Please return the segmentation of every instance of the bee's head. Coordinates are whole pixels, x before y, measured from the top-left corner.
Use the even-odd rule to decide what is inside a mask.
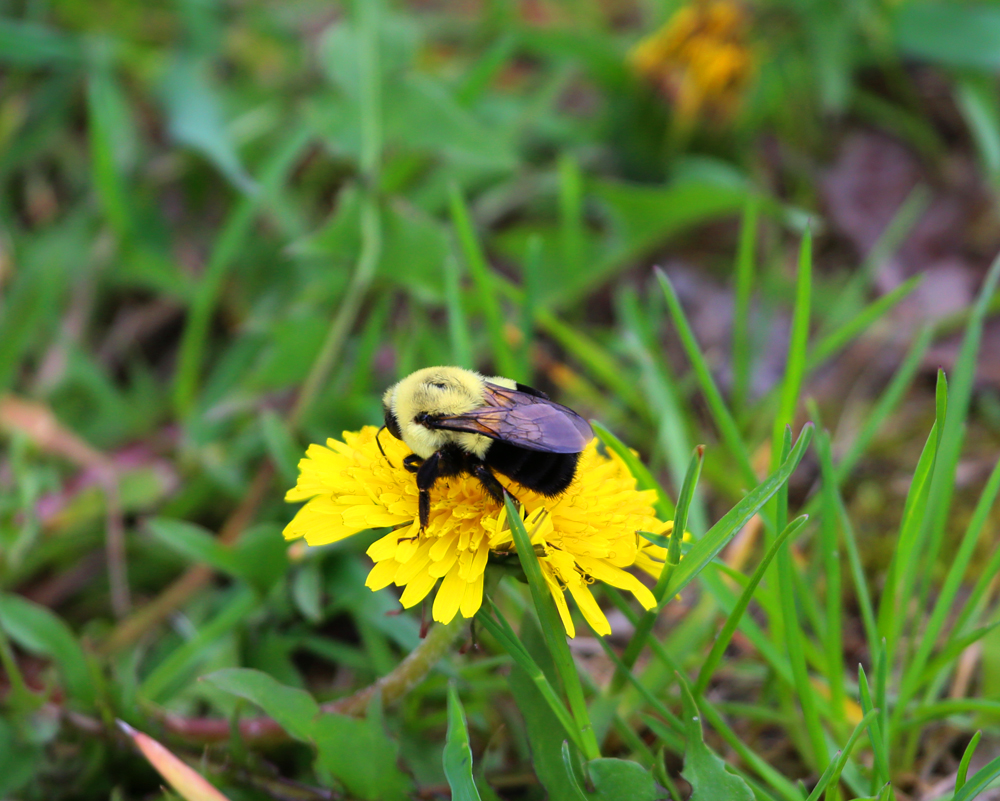
[[[482,405],[483,379],[476,373],[456,367],[430,367],[414,372],[386,390],[382,398],[385,426],[393,435],[408,445],[415,454],[425,459],[448,443],[455,442],[457,438],[480,435],[458,435],[453,432],[440,430],[426,424],[427,418],[462,415]]]

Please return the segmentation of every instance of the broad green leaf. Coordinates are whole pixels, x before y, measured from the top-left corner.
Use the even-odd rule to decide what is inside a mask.
[[[1000,6],[984,2],[950,2],[946,0],[933,0],[929,2],[909,2],[898,5],[893,24],[896,45],[906,54],[951,67],[968,67],[994,71],[1000,68]]]
[[[411,781],[397,766],[398,745],[388,737],[373,719],[358,719],[340,715],[323,714],[312,725],[312,736],[318,750],[317,762],[343,784],[352,796],[370,801],[403,801],[410,797]]]
[[[415,207],[396,200],[382,207],[382,238],[377,270],[378,279],[398,284],[422,302],[441,303],[445,296],[445,275],[443,266],[449,255],[448,235],[444,226]],[[324,263],[330,260],[343,267],[354,262],[361,246],[361,196],[356,187],[349,185],[340,193],[336,210],[318,230],[292,245],[291,252],[297,256],[323,259]]]
[[[225,691],[250,701],[258,706],[292,736],[300,740],[311,741],[314,725],[320,709],[308,692],[283,685],[267,674],[246,668],[231,668],[214,672],[201,679]]]
[[[82,49],[76,40],[52,28],[40,24],[18,20],[0,18],[0,63],[22,67],[61,66],[71,65],[81,59]]]
[[[0,798],[14,797],[18,790],[28,785],[44,767],[44,750],[40,744],[27,741],[23,734],[4,718],[0,718]]]
[[[242,165],[224,119],[223,102],[207,75],[207,66],[193,58],[177,57],[167,72],[162,91],[171,136],[178,142],[199,152],[217,167],[235,187],[247,194],[255,194],[257,187]]]
[[[1000,108],[992,80],[993,75],[967,75],[960,79],[957,89],[957,103],[976,142],[982,163],[995,180],[1000,173]]]
[[[450,684],[448,696],[448,730],[443,756],[443,764],[448,783],[451,789],[453,801],[481,801],[473,778],[472,767],[472,756],[464,712],[456,688]]]
[[[699,711],[686,685],[682,685],[682,698],[686,739],[686,743],[682,776],[691,784],[693,792],[690,801],[754,801],[754,794],[740,777],[726,770],[724,761],[705,744]]]
[[[196,563],[204,563],[231,575],[238,575],[237,560],[232,549],[220,543],[214,535],[200,526],[184,521],[165,518],[151,518],[146,524],[150,533],[177,553]]]
[[[322,600],[322,578],[319,566],[315,561],[310,561],[300,566],[291,582],[291,594],[298,608],[306,618],[312,622],[317,623],[323,619]]]
[[[598,801],[619,801],[624,798],[633,801],[654,801],[664,797],[649,772],[638,763],[622,759],[602,758],[588,762],[586,768],[594,788],[594,793],[588,793],[588,798]]]
[[[107,217],[118,236],[124,239],[131,234],[132,216],[123,175],[124,170],[136,151],[134,124],[121,89],[108,67],[100,67],[93,70],[88,80],[88,124],[93,180]]]
[[[70,629],[63,620],[49,610],[18,595],[3,593],[0,597],[0,624],[11,639],[30,652],[52,659],[60,674],[68,696],[87,708],[95,704],[96,694],[89,670],[87,657]]]
[[[287,567],[286,546],[276,526],[272,525],[257,526],[245,532],[237,544],[232,546],[221,543],[214,535],[201,527],[185,521],[162,518],[153,518],[147,522],[149,530],[155,537],[177,553],[196,563],[205,563],[220,571],[237,578],[241,578],[260,590],[267,591],[284,572]]]

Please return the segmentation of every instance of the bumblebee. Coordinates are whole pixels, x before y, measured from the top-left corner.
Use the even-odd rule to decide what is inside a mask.
[[[503,377],[486,377],[466,369],[445,366],[420,369],[387,389],[383,396],[384,428],[413,450],[403,461],[405,469],[416,474],[421,531],[428,525],[431,490],[439,478],[468,474],[478,479],[489,496],[500,504],[506,491],[494,474],[498,473],[537,493],[551,497],[563,493],[573,481],[581,451],[594,436],[590,424],[573,410],[551,401],[545,393]]]

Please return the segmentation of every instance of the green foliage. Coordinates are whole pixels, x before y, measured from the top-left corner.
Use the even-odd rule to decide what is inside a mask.
[[[723,760],[705,744],[700,716],[694,700],[689,691],[682,685],[683,716],[685,723],[685,738],[686,742],[683,777],[692,785],[692,801],[707,801],[707,799],[726,798],[735,801],[751,801],[754,797],[752,791],[740,777],[727,771]]]
[[[448,730],[443,755],[444,768],[452,794],[452,798],[458,801],[482,801],[472,775],[472,754],[469,746],[467,726],[463,709],[454,685],[449,685],[448,698]]]
[[[257,705],[295,738],[315,745],[317,771],[328,773],[356,797],[370,801],[389,801],[408,797],[409,780],[396,766],[398,747],[383,731],[377,715],[364,720],[323,712],[308,693],[281,685],[265,673],[245,669],[228,669],[208,675],[205,679],[223,690],[243,698]]]

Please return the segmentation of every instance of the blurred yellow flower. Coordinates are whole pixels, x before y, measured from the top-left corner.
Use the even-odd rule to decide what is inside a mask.
[[[747,41],[748,19],[744,8],[732,0],[696,0],[677,11],[661,28],[635,45],[629,54],[629,61],[640,76],[654,84],[674,105],[681,121],[687,125],[702,116],[723,121],[733,118],[755,71],[755,59]]]
[[[392,584],[404,588],[400,601],[407,609],[421,602],[441,580],[432,608],[433,619],[447,624],[458,614],[470,619],[481,607],[485,570],[491,554],[508,555],[515,551],[504,508],[491,501],[478,480],[466,475],[439,480],[432,491],[428,527],[421,533],[418,519],[418,494],[414,476],[402,467],[402,459],[411,452],[405,444],[391,436],[381,437],[388,461],[378,450],[375,427],[365,427],[359,432],[344,432],[343,441],[329,439],[326,446],[312,444],[299,464],[300,474],[296,486],[285,495],[288,502],[307,501],[284,530],[287,540],[303,536],[309,545],[329,544],[370,528],[392,527],[392,531],[371,545],[367,552],[375,564],[365,583],[374,591]],[[632,593],[647,610],[656,604],[649,589],[624,569],[634,565],[656,577],[660,572],[666,551],[640,537],[637,532],[669,533],[673,525],[655,519],[652,491],[638,491],[626,466],[614,453],[601,454],[593,441],[581,456],[576,479],[566,494],[550,499],[511,482],[508,487],[520,504],[547,582],[569,635],[576,635],[564,595],[568,591],[588,622],[602,635],[611,631],[588,586],[597,579]]]

